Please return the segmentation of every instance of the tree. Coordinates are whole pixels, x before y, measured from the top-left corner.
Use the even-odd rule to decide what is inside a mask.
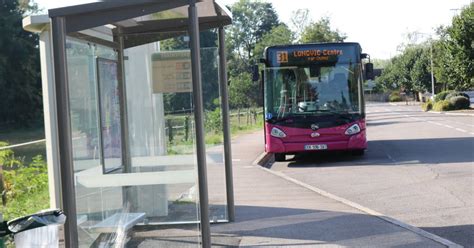
[[[37,8],[35,4],[31,4],[27,1],[5,0],[0,3],[0,100],[0,123],[6,123],[24,126],[30,125],[34,121],[41,118],[42,114],[41,79],[40,73],[38,40],[38,35],[22,30],[22,18],[27,13],[34,12]]]
[[[300,41],[302,33],[311,22],[311,19],[309,15],[309,9],[299,9],[297,10],[292,12],[292,16],[290,20],[291,27],[295,33],[295,37],[297,41]]]
[[[278,16],[271,3],[247,0],[241,0],[230,7],[233,15],[233,25],[230,27],[229,32],[230,49],[236,53],[240,59],[249,62],[253,57],[253,53],[255,46],[267,32],[271,31],[275,26],[279,25]]]
[[[257,105],[257,100],[260,93],[258,89],[258,85],[253,82],[251,74],[247,72],[245,72],[239,75],[233,76],[230,78],[229,97],[229,101],[230,108],[245,108]]]
[[[289,44],[293,43],[294,39],[294,34],[285,24],[281,24],[281,25],[274,27],[270,32],[266,34],[262,37],[261,41],[256,44],[254,51],[255,56],[262,56],[264,52],[265,47],[276,45],[282,45]]]
[[[447,49],[452,58],[450,62],[452,72],[450,75],[454,81],[451,86],[457,90],[465,90],[474,88],[474,9],[474,3],[471,3],[468,7],[464,8],[459,15],[454,17],[452,22],[452,26],[447,28],[447,32],[449,36],[446,46]]]
[[[387,64],[381,76],[376,79],[377,82],[384,90],[389,91],[397,89],[404,89],[415,93],[419,92],[423,92],[429,89],[431,84],[431,80],[430,55],[429,46],[425,44],[421,45],[412,45],[405,47],[401,54],[391,59],[390,63]]]
[[[319,21],[309,24],[304,30],[301,36],[301,41],[305,43],[326,42],[336,42],[345,40],[348,37],[343,33],[338,30],[332,30],[330,24],[330,17],[322,17]]]

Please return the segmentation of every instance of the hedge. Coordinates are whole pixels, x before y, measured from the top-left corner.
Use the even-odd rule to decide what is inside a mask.
[[[452,104],[448,101],[446,100],[440,100],[442,101],[435,102],[433,106],[433,110],[438,111],[446,111],[453,110],[454,108]]]
[[[453,107],[455,110],[464,109],[469,109],[470,107],[470,102],[469,98],[462,96],[456,96],[449,98],[449,102]]]

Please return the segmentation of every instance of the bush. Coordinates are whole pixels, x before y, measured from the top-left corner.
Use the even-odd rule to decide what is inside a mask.
[[[454,97],[458,97],[459,96],[467,98],[469,101],[469,96],[466,94],[462,92],[452,91],[454,92],[449,93],[445,98],[445,100],[449,100]]]
[[[433,108],[433,102],[431,100],[427,100],[426,102],[422,104],[422,108],[424,112],[429,111]]]
[[[449,98],[449,102],[453,107],[455,110],[464,109],[469,109],[470,107],[470,102],[469,98],[462,96],[456,96]]]
[[[397,102],[402,101],[402,99],[399,93],[399,92],[398,92],[395,91],[391,93],[389,97],[389,101],[392,102]]]
[[[3,196],[6,201],[6,208],[3,212],[5,219],[11,219],[35,212],[39,210],[49,208],[49,196],[47,166],[41,155],[35,156],[30,164],[26,165],[23,161],[17,159],[14,154],[9,148],[4,150],[0,150],[0,162],[4,167],[4,183]],[[0,147],[9,145],[5,142],[0,142]]]
[[[438,111],[448,111],[453,109],[453,105],[448,101],[446,100],[440,100],[442,101],[435,102],[433,106],[433,110]]]
[[[456,91],[451,90],[446,90],[448,91],[443,91],[438,93],[438,94],[435,95],[434,100],[436,102],[438,102],[446,99],[447,95]]]

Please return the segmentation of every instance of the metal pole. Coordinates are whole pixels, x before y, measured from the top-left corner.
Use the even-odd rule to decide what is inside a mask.
[[[126,84],[124,47],[124,39],[122,31],[122,28],[118,28],[118,33],[114,36],[114,40],[119,43],[118,50],[118,83],[120,98],[120,113],[121,135],[122,164],[124,173],[132,173],[131,155],[130,151],[129,134],[128,118],[127,99],[127,93]],[[129,186],[122,187],[123,201],[123,205],[124,211],[135,211],[137,204],[136,193],[135,195],[133,191],[134,187]]]
[[[192,77],[195,112],[196,144],[197,162],[200,205],[200,216],[202,243],[202,247],[207,248],[211,248],[211,238],[209,216],[208,196],[206,160],[204,124],[203,104],[200,57],[199,23],[196,5],[196,0],[190,0],[188,9],[189,19],[189,28],[192,71]]]
[[[223,126],[224,142],[225,169],[226,185],[227,207],[229,221],[233,222],[235,219],[235,214],[233,186],[232,156],[231,151],[231,143],[229,113],[227,79],[226,65],[225,42],[225,32],[223,27],[219,27],[219,74],[220,80],[219,85],[221,97],[222,117]]]
[[[66,45],[66,21],[64,17],[52,17],[52,35],[53,49],[54,71],[54,78],[56,94],[56,98],[58,109],[57,115],[58,123],[58,143],[60,166],[62,203],[62,207],[67,218],[64,228],[65,242],[65,247],[72,248],[78,247],[77,217],[76,206],[74,179],[71,124],[70,113],[69,90],[67,70]]]
[[[124,38],[122,32],[122,28],[119,28],[117,40],[119,44],[118,55],[119,68],[118,69],[118,79],[120,96],[121,128],[122,150],[122,161],[124,168],[124,173],[131,173],[131,157],[129,141],[128,113],[127,104],[127,97],[125,68],[124,61],[125,63],[124,48]]]
[[[433,70],[433,48],[432,39],[430,42],[430,50],[431,66],[431,76],[432,92],[432,99],[434,99],[435,93],[434,79]]]

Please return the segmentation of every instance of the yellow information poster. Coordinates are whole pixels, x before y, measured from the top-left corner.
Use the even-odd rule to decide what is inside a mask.
[[[153,93],[171,93],[192,92],[192,77],[190,51],[188,50],[180,51],[160,52],[152,55],[152,71],[153,89]]]

